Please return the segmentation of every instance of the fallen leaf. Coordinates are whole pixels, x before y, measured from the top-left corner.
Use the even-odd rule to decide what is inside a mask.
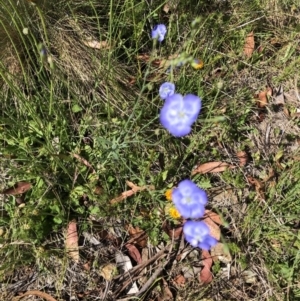
[[[178,274],[174,279],[175,284],[179,286],[184,286],[186,281],[184,276],[182,274]]]
[[[270,98],[273,94],[273,89],[270,87],[265,87],[267,88],[263,91],[259,92],[256,96],[257,100],[258,98],[257,105],[260,108],[265,108],[267,106],[268,102],[268,95]]]
[[[242,277],[245,282],[245,283],[252,284],[257,282],[257,274],[251,270],[244,270],[241,274]]]
[[[220,261],[223,263],[227,264],[231,262],[232,260],[232,258],[228,248],[225,244],[219,242],[214,246],[211,248],[210,253],[211,251],[211,256],[214,262],[219,260]]]
[[[72,157],[76,158],[79,162],[83,163],[84,165],[90,169],[91,169],[92,173],[95,174],[96,172],[90,163],[85,159],[79,155],[74,153],[69,153]]]
[[[115,275],[117,271],[117,267],[116,264],[110,263],[108,263],[100,268],[100,274],[105,280],[110,281],[112,280]]]
[[[162,279],[162,289],[163,293],[162,300],[165,301],[174,300],[173,294],[172,293],[167,282],[163,277]]]
[[[238,151],[240,152],[236,152],[238,153],[236,154],[239,160],[239,166],[242,167],[246,165],[248,161],[248,156],[246,152],[244,151]]]
[[[22,194],[29,190],[32,186],[31,183],[27,182],[19,182],[15,184],[14,187],[9,188],[3,191],[2,194],[11,195],[15,195]]]
[[[251,57],[254,51],[255,46],[254,35],[253,31],[251,32],[247,35],[247,36],[245,40],[244,49],[244,55],[249,58]]]
[[[213,261],[208,251],[202,250],[202,256],[201,254],[203,267],[199,275],[199,280],[201,284],[208,284],[212,281],[213,277],[211,271],[210,271]]]
[[[137,248],[132,244],[126,244],[125,246],[128,251],[128,253],[132,259],[134,259],[138,265],[139,264],[143,262],[142,261],[141,255]]]
[[[84,45],[85,45],[91,48],[96,49],[109,49],[110,47],[109,43],[106,41],[99,41],[101,42],[94,40],[90,40],[92,41],[83,41]]]
[[[263,92],[259,92],[259,94],[257,96],[258,99],[257,104],[259,108],[263,108],[267,106],[268,102],[267,93],[266,91],[261,91]]]
[[[197,168],[192,171],[191,175],[194,175],[199,173],[202,174],[209,173],[213,173],[222,172],[228,169],[233,169],[236,167],[228,163],[218,161],[216,162],[210,162],[199,165]]]
[[[210,235],[215,238],[215,239],[219,241],[221,237],[221,231],[219,225],[216,224],[211,218],[207,217],[202,220],[206,223],[210,230]]]
[[[26,292],[20,296],[15,297],[11,300],[13,301],[17,301],[24,298],[26,296],[37,296],[48,301],[58,301],[48,294],[41,291],[35,290],[31,290]]]
[[[168,3],[167,1],[163,7],[163,11],[167,14],[169,13],[170,9],[169,1]]]
[[[263,189],[264,191],[264,184],[260,181],[257,179],[250,176],[247,176],[247,179],[250,184],[254,186],[257,193],[260,198],[265,199],[264,193]]]
[[[167,233],[170,238],[179,239],[177,238],[181,237],[183,229],[182,225],[175,227],[176,228],[171,227],[169,223],[168,222],[164,222],[162,226],[163,230]]]
[[[127,185],[132,189],[124,192],[118,197],[111,200],[110,203],[113,204],[117,203],[135,194],[136,192],[141,191],[148,189],[149,190],[153,190],[155,189],[153,185],[148,185],[140,187],[129,181],[126,181]]]
[[[148,235],[142,230],[138,227],[136,227],[134,228],[130,223],[129,226],[128,225],[127,230],[131,238],[130,241],[130,243],[135,244],[142,248],[145,248],[147,245]]]
[[[68,225],[65,244],[66,250],[69,256],[77,263],[79,262],[79,256],[78,241],[77,224],[75,221],[71,221]]]
[[[205,210],[204,219],[208,219],[208,218],[210,219],[217,224],[222,225],[223,225],[223,222],[220,216],[216,213],[210,210]]]

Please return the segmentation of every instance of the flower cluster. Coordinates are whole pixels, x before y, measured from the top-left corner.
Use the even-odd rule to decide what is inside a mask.
[[[198,187],[195,183],[190,180],[184,180],[179,183],[177,188],[173,190],[172,195],[172,199],[174,203],[176,208],[182,217],[189,219],[197,219],[203,217],[205,210],[205,206],[207,202],[207,196],[206,192]],[[211,236],[208,226],[202,221],[196,221],[190,220],[185,223],[183,227],[183,231],[185,238],[191,245],[195,247],[199,247],[203,249],[208,250],[217,243],[217,240]]]
[[[165,195],[168,200],[172,199],[175,207],[168,208],[170,216],[174,218],[182,217],[188,219],[183,226],[183,231],[186,241],[190,243],[193,247],[197,247],[208,250],[217,243],[216,239],[210,235],[210,230],[207,224],[202,221],[195,220],[203,217],[205,210],[205,206],[208,200],[206,192],[198,187],[195,183],[190,180],[184,180],[179,183],[178,187],[172,190],[167,190]],[[184,96],[175,92],[175,84],[168,82],[164,82],[159,89],[159,96],[165,101],[160,113],[160,122],[174,137],[182,137],[190,133],[194,122],[196,121],[200,112],[202,104],[200,97],[192,94],[188,94]],[[165,25],[159,24],[154,27],[151,34],[153,39],[157,39],[160,43],[164,40],[167,30]],[[203,66],[203,61],[192,59],[191,64],[194,69],[201,69]]]

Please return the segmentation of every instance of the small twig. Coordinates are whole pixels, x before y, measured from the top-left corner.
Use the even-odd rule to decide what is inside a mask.
[[[174,236],[173,234],[171,245],[171,249],[170,247],[169,252],[166,260],[163,264],[162,262],[160,263],[158,268],[157,269],[152,275],[146,282],[140,290],[136,295],[136,296],[140,296],[142,294],[147,291],[152,284],[157,278],[164,269],[165,267],[168,263],[170,259],[170,256],[174,241]]]
[[[77,154],[73,153],[70,152],[69,154],[75,158],[80,162],[84,164],[86,166],[91,169],[92,173],[93,174],[97,173],[96,172],[92,166],[88,161]]]
[[[33,295],[40,297],[47,300],[48,301],[57,301],[57,300],[53,298],[53,297],[46,293],[36,290],[31,290],[26,292],[20,296],[15,297],[11,300],[13,301],[17,301],[21,299],[26,296]]]
[[[117,295],[121,293],[129,284],[140,278],[140,276],[133,277],[132,278],[133,274],[138,273],[142,270],[148,265],[160,258],[166,256],[165,251],[169,250],[169,254],[170,253],[172,249],[172,245],[170,244],[168,245],[160,251],[154,256],[145,262],[142,263],[136,266],[125,273],[121,275],[117,276],[112,280],[116,281],[117,280],[122,281],[127,277],[129,277],[129,279],[124,282],[121,288],[116,291],[115,294]]]

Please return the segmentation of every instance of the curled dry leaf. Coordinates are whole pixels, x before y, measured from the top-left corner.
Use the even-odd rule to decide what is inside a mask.
[[[244,151],[238,151],[240,152],[236,152],[238,153],[236,154],[239,160],[239,166],[242,167],[246,165],[248,161],[249,158],[248,157],[247,153]]]
[[[108,263],[100,268],[100,274],[105,280],[110,281],[111,281],[117,272],[117,268],[116,264],[110,263]]]
[[[228,248],[225,244],[219,242],[219,243],[212,247],[210,251],[211,252],[211,256],[214,262],[218,261],[218,260],[226,264],[230,263],[232,260],[232,258]]]
[[[266,89],[265,90],[260,92],[256,95],[257,101],[257,107],[261,109],[266,107],[268,103],[268,97],[272,96],[273,95],[273,91],[271,87],[266,87]]]
[[[250,184],[254,186],[257,193],[260,199],[265,199],[264,192],[264,184],[260,181],[257,179],[250,176],[247,176],[247,180],[248,180]]]
[[[111,200],[110,203],[113,204],[117,203],[133,195],[139,191],[148,190],[153,190],[155,189],[153,185],[148,185],[140,187],[129,181],[126,181],[127,185],[132,189],[124,192],[118,197]]]
[[[199,275],[199,280],[201,284],[208,284],[212,281],[213,277],[211,271],[210,271],[213,261],[208,251],[202,250],[202,261],[203,267]]]
[[[128,253],[132,259],[134,259],[138,265],[139,264],[143,262],[142,261],[141,255],[137,248],[132,244],[126,244],[125,246],[128,251]]]
[[[197,168],[192,171],[191,175],[194,175],[200,173],[200,174],[211,173],[215,173],[222,172],[228,169],[233,169],[236,167],[228,163],[217,161],[215,162],[210,162],[199,165]]]
[[[255,47],[254,34],[252,30],[247,36],[245,40],[244,49],[244,55],[248,58],[250,58],[252,55],[254,51]]]
[[[208,219],[208,218],[210,219],[217,224],[222,225],[223,225],[223,222],[220,216],[216,213],[210,210],[205,210],[204,219]]]
[[[215,238],[215,239],[220,240],[221,235],[221,231],[219,225],[222,225],[223,223],[219,215],[209,210],[206,210],[205,213],[203,221],[207,224],[210,230],[210,235]]]
[[[138,227],[136,227],[134,228],[130,223],[127,229],[127,230],[131,238],[130,241],[130,243],[135,244],[140,247],[143,248],[147,246],[147,242],[148,236],[145,232]]]
[[[109,43],[106,41],[99,41],[101,42],[94,40],[89,40],[91,41],[86,41],[82,42],[85,43],[83,44],[91,48],[96,49],[109,49],[110,47]]]
[[[185,277],[181,274],[178,274],[174,279],[175,284],[179,286],[184,286],[186,281]]]
[[[181,237],[183,229],[182,225],[177,226],[176,228],[172,228],[168,222],[164,222],[162,226],[163,230],[167,233],[170,238],[179,239],[177,238]]]
[[[77,224],[75,221],[71,221],[68,225],[65,244],[66,250],[69,256],[77,263],[79,262],[79,256],[78,241]]]
[[[31,290],[26,292],[20,296],[15,297],[11,300],[14,301],[18,301],[22,299],[27,296],[37,296],[48,301],[58,301],[48,294],[41,291],[35,290]]]
[[[9,188],[3,191],[2,194],[11,195],[15,195],[22,194],[29,190],[32,186],[31,183],[27,182],[19,182],[15,184],[14,187]]]

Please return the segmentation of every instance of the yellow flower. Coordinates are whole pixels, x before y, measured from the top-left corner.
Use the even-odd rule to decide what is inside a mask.
[[[169,215],[174,219],[179,219],[181,216],[179,212],[178,212],[176,208],[173,207],[169,209]]]
[[[202,69],[204,65],[204,62],[202,60],[194,59],[194,60],[191,64],[192,67],[197,70],[200,69]]]
[[[165,195],[166,199],[170,201],[172,200],[172,189],[168,189],[167,191],[166,189]]]

